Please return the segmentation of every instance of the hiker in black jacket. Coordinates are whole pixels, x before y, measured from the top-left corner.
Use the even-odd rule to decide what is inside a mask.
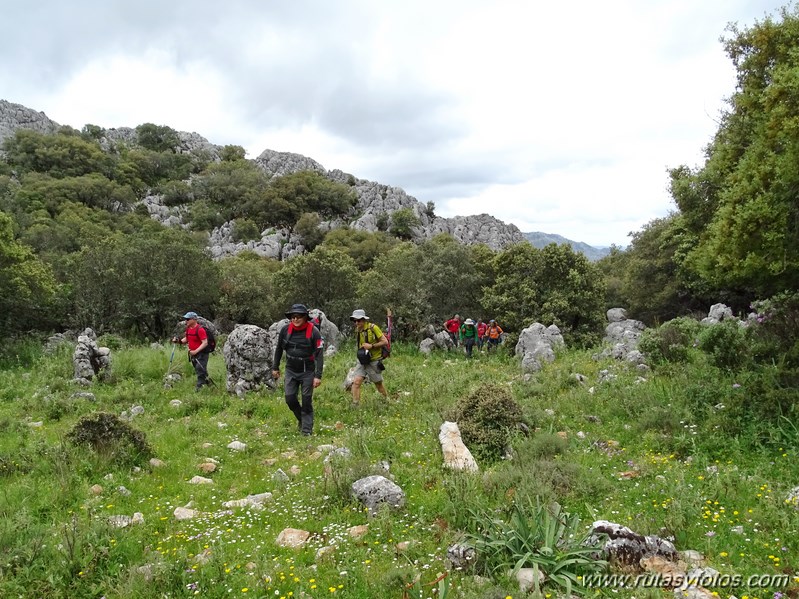
[[[313,390],[321,384],[323,368],[323,340],[319,331],[309,320],[309,312],[306,306],[295,303],[285,315],[291,321],[279,331],[273,363],[273,378],[279,381],[280,374],[279,365],[285,349],[286,355],[286,368],[284,385],[286,402],[298,421],[298,428],[303,435],[308,436],[313,432],[314,417],[312,400]],[[298,386],[302,387],[302,405],[298,401]]]

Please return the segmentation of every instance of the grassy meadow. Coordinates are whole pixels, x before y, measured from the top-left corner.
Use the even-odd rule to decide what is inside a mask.
[[[671,538],[679,551],[696,550],[720,574],[784,575],[787,583],[710,588],[719,597],[766,599],[799,596],[799,508],[786,498],[799,483],[799,428],[789,414],[766,426],[750,407],[763,397],[763,375],[717,369],[697,349],[688,361],[643,374],[627,364],[592,359],[592,351],[567,351],[526,382],[517,361],[504,351],[468,360],[460,351],[422,356],[414,346],[397,343],[384,375],[391,399],[387,403],[366,384],[361,408],[354,409],[341,384],[355,354],[351,344],[326,361],[323,385],[315,392],[316,434],[302,438],[279,390],[250,393],[244,400],[225,392],[221,347],[210,359],[210,373],[218,386],[194,393],[193,371],[179,348],[171,368],[185,375],[173,388],[163,389],[163,377],[170,368],[171,345],[155,349],[101,337],[100,343],[112,347],[112,377],[85,390],[72,384],[71,344],[48,356],[33,342],[9,348],[0,371],[0,597],[127,598],[173,597],[514,598],[523,596],[510,572],[521,555],[508,537],[508,548],[466,570],[447,571],[446,553],[450,544],[470,542],[487,516],[509,522],[514,505],[534,520],[524,506],[559,504],[583,534],[594,520],[611,520],[641,533]],[[507,392],[520,406],[530,434],[512,428],[508,442],[513,451],[496,459],[474,449],[481,471],[472,475],[443,468],[438,429],[468,394]],[[118,415],[136,405],[145,408],[129,424],[144,434],[153,456],[122,454],[72,443],[68,435],[82,416],[102,411]],[[408,497],[404,509],[370,518],[349,493],[351,482],[369,474],[386,472]],[[584,588],[577,584],[570,591],[579,596],[668,597],[673,591],[653,588]],[[300,549],[280,548],[274,541],[286,526],[310,531],[310,541]],[[269,491],[274,495],[261,510],[223,507],[223,502]],[[349,448],[352,456],[326,464],[323,444]],[[119,528],[110,524],[109,517],[140,513],[144,521]],[[530,595],[564,597],[564,588],[550,581]],[[177,521],[174,509],[187,505],[203,513],[192,520]],[[565,564],[557,552],[552,559],[582,581],[579,563]],[[211,457],[218,468],[208,475],[197,469]],[[213,479],[213,485],[188,484],[196,474]],[[564,556],[580,534],[557,545]],[[366,523],[369,531],[357,538],[349,529]],[[235,439],[247,444],[243,452],[226,448]],[[286,482],[274,477],[279,468],[289,476]],[[73,394],[90,390],[96,401]],[[149,457],[161,459],[163,466],[151,466]]]

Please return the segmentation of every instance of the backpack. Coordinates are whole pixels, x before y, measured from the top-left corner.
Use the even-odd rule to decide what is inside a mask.
[[[207,337],[207,345],[204,351],[207,353],[211,353],[215,351],[216,347],[216,335],[211,329],[206,327],[201,327],[205,330]]]
[[[381,355],[380,360],[383,360],[389,358],[391,354],[391,342],[389,337],[384,332],[384,336],[386,339],[387,345],[380,347]],[[364,330],[364,338],[365,342],[369,342],[368,339],[368,333],[371,332],[373,337],[375,337],[374,329],[374,324],[370,322]],[[378,340],[375,338],[374,343]]]
[[[216,332],[209,327],[201,325],[198,323],[196,332],[192,334],[192,336],[197,335],[199,340],[199,330],[201,329],[206,332],[207,343],[206,347],[203,351],[203,353],[212,353],[216,348]],[[187,337],[189,334],[188,329],[186,333]]]
[[[288,343],[291,335],[295,329],[294,324],[290,322],[285,329],[286,332],[283,341],[284,347],[288,348]],[[307,340],[312,340],[313,332],[317,327],[310,321],[308,322],[312,325],[306,327],[306,336],[305,334]],[[312,361],[314,360],[314,352],[308,359]],[[312,347],[313,345],[312,341],[311,343]],[[320,336],[321,338],[321,331]]]

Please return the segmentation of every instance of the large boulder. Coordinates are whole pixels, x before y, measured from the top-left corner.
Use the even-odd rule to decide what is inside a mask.
[[[553,324],[548,327],[536,322],[523,330],[515,347],[515,355],[522,358],[522,369],[526,372],[538,372],[545,362],[553,362],[555,358],[555,349],[565,347],[565,343],[558,327]]]
[[[272,376],[272,364],[274,353],[274,347],[267,331],[255,325],[238,325],[227,338],[223,351],[227,374],[226,389],[230,392],[235,393],[242,398],[247,392],[263,386],[274,389],[275,382]]]
[[[719,303],[712,305],[706,318],[702,319],[701,324],[717,324],[725,320],[731,320],[735,318],[731,308],[722,303]]]
[[[319,309],[315,308],[310,310],[310,316],[315,320],[319,322],[318,327],[323,338],[325,349],[325,356],[329,356],[335,354],[340,343],[341,339],[341,334],[337,326],[328,319],[325,313]]]
[[[626,360],[628,353],[636,350],[642,333],[646,326],[640,321],[633,319],[626,318],[626,310],[622,308],[611,308],[607,313],[608,323],[603,341],[610,346],[596,357],[610,357],[620,360]]]

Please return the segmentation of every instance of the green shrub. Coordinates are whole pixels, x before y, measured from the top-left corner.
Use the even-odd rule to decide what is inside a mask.
[[[498,518],[492,513],[473,513],[473,528],[476,532],[470,536],[486,570],[493,573],[511,568],[515,572],[524,567],[533,567],[546,576],[546,584],[559,587],[569,596],[573,586],[579,586],[578,577],[586,573],[604,570],[607,565],[605,561],[593,559],[602,540],[590,538],[581,524],[579,516],[566,513],[556,501],[546,506],[538,498],[534,505],[532,501],[523,504],[515,501],[507,521]]]
[[[666,322],[657,328],[651,328],[644,331],[638,345],[639,350],[644,353],[652,364],[660,364],[668,362],[685,362],[689,360],[690,350],[695,344],[701,325],[698,321],[689,317],[680,317]]]
[[[102,412],[84,416],[67,435],[67,439],[76,445],[88,445],[100,456],[118,464],[138,463],[151,457],[153,453],[147,441],[144,433],[135,429],[115,415],[108,413]]]
[[[492,462],[501,458],[509,441],[510,434],[523,419],[522,410],[507,387],[490,384],[484,384],[459,401],[452,415],[460,429],[463,441],[477,459]]]
[[[233,240],[237,242],[247,242],[253,240],[257,240],[261,239],[260,229],[253,220],[245,218],[240,218],[235,221],[233,226],[232,233]]]
[[[787,368],[799,368],[799,292],[784,292],[771,298],[753,303],[751,307],[756,311],[756,316],[748,330],[748,336],[752,341],[752,352],[755,359],[761,362],[784,364]]]
[[[704,328],[699,335],[699,347],[708,354],[711,362],[717,367],[728,370],[739,370],[751,362],[745,329],[740,325],[739,321],[727,320]]]

